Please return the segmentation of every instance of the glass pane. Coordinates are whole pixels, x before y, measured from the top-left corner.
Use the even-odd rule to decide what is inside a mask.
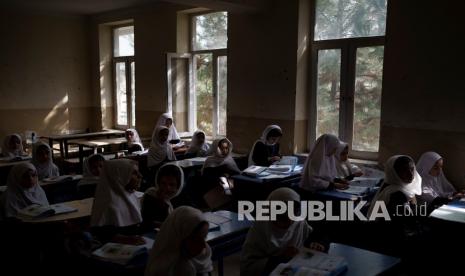
[[[182,132],[189,131],[188,127],[189,95],[189,59],[185,58],[171,58],[171,66],[172,106],[172,110],[177,130]]]
[[[341,51],[337,49],[333,49],[329,50],[320,50],[318,53],[318,66],[317,89],[317,112],[316,135],[317,139],[321,134],[330,133],[339,136],[339,116],[340,78],[341,56]]]
[[[135,127],[135,62],[131,62],[131,94],[132,112],[132,119],[131,121],[132,127]]]
[[[212,129],[213,103],[212,68],[212,54],[198,54],[200,55],[195,55],[196,69],[195,91],[196,95],[196,102],[197,128],[203,130],[208,135],[212,135],[213,127]]]
[[[315,40],[339,39],[344,38],[379,36],[385,36],[386,10],[386,6],[387,0],[317,0],[316,7]]]
[[[126,26],[128,27],[123,27],[114,29],[114,55],[115,57],[122,56],[133,56],[134,54],[134,27],[132,26]]]
[[[197,16],[193,17],[193,21],[195,33],[194,32],[193,50],[201,50],[216,49],[227,48],[227,12],[214,12],[216,13],[211,13]]]
[[[218,111],[218,135],[226,136],[227,111],[227,56],[219,56],[218,59],[218,98],[219,102]]]
[[[116,63],[116,93],[117,115],[117,125],[127,125],[127,108],[126,85],[126,68],[124,62],[119,62],[121,63]]]
[[[384,46],[374,47],[358,48],[356,55],[356,73],[354,97],[354,111],[353,134],[353,139],[352,146],[353,150],[377,152],[379,145],[381,99],[383,67],[383,58]]]

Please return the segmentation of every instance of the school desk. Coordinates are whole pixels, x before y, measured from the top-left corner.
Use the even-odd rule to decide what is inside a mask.
[[[102,148],[108,146],[115,145],[119,145],[119,146],[127,143],[127,142],[126,138],[122,137],[118,138],[112,138],[102,139],[86,140],[82,139],[78,140],[72,140],[68,143],[78,145],[79,149],[79,161],[81,169],[83,165],[84,153],[84,147],[91,148],[95,151],[93,152],[97,154],[98,148]]]

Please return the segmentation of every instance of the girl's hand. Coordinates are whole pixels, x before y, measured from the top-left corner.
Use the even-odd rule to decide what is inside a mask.
[[[322,252],[325,252],[325,246],[317,242],[314,242],[310,243],[309,247],[310,249]]]

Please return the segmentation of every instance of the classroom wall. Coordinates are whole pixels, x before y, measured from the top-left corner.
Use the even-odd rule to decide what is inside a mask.
[[[89,44],[89,21],[84,17],[38,13],[2,8],[0,12],[0,36],[3,40],[0,44],[0,137],[13,132],[24,133],[25,130],[34,130],[40,135],[80,129],[92,128],[92,115],[96,106],[92,105],[91,96],[89,67],[90,69]]]
[[[462,14],[465,9],[465,2],[459,1],[414,1],[390,0],[388,6],[388,13],[386,37],[382,106],[381,123],[380,162],[383,162],[392,155],[401,153],[410,155],[417,160],[424,151],[435,150],[445,157],[445,172],[452,182],[461,187],[465,188],[465,143],[465,127],[463,119],[465,115],[465,83],[463,82],[465,58],[465,42],[461,38],[465,36],[465,19]]]

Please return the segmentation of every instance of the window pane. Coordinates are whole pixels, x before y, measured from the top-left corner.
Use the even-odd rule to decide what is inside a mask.
[[[318,67],[317,90],[317,114],[316,135],[317,139],[321,134],[330,133],[339,136],[339,108],[340,84],[341,51],[337,49],[332,49],[330,50],[320,50],[318,53]]]
[[[193,17],[193,21],[195,33],[194,37],[193,46],[193,50],[198,50],[219,49],[227,47],[227,12],[216,12],[197,16]]]
[[[135,62],[131,62],[131,95],[132,113],[132,127],[135,127]]]
[[[177,130],[181,132],[189,131],[188,119],[189,103],[189,59],[185,58],[171,58],[171,66],[172,108],[173,115]]]
[[[382,86],[383,52],[385,47],[382,46],[374,47],[358,48],[356,60],[356,73],[354,97],[354,111],[353,134],[353,139],[352,146],[353,150],[377,152],[379,146],[380,124],[381,96]]]
[[[134,54],[134,27],[132,26],[126,26],[128,27],[123,27],[114,29],[114,55],[115,57],[122,56],[133,56]]]
[[[203,130],[208,135],[212,135],[212,127],[213,105],[212,66],[212,54],[201,54],[195,55],[196,69],[196,81],[195,85],[196,99],[197,124],[197,128]]]
[[[385,36],[386,8],[386,0],[317,0],[316,7],[315,40],[339,39],[344,38],[379,36]]]
[[[124,61],[116,64],[116,92],[117,114],[117,125],[127,125],[127,108],[126,85],[126,70]]]
[[[219,56],[218,59],[218,98],[219,102],[218,111],[218,135],[226,136],[227,111],[227,56]]]

